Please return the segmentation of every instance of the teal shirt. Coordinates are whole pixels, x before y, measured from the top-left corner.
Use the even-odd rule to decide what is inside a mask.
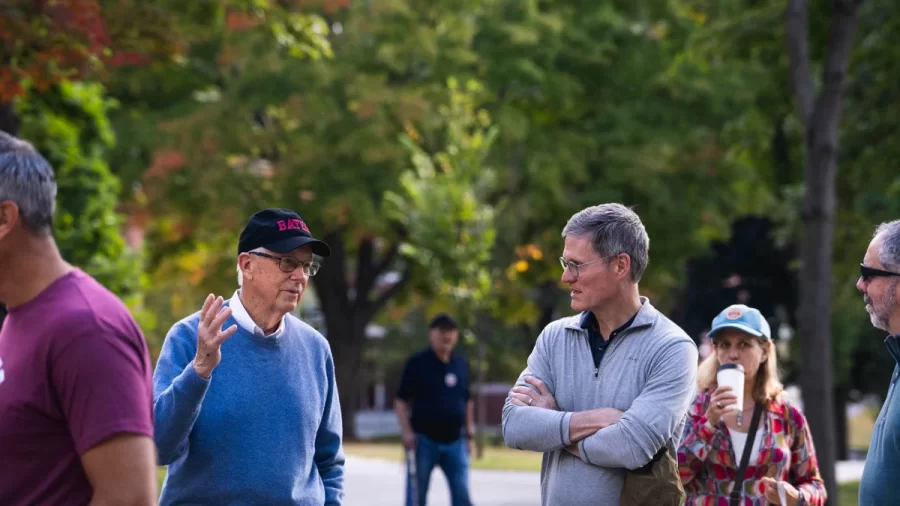
[[[897,387],[897,382],[900,377],[900,334],[886,338],[885,342],[891,354],[898,363],[894,370],[886,399],[874,427],[859,491],[859,506],[900,506],[900,496],[894,487],[900,474],[900,394]]]

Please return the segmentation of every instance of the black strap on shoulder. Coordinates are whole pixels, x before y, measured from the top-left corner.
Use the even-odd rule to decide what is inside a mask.
[[[730,506],[739,506],[742,496],[742,489],[745,478],[746,469],[748,465],[751,452],[754,445],[759,422],[763,408],[761,404],[757,403],[755,405],[751,423],[741,459],[740,465],[735,476],[734,486],[730,495]]]

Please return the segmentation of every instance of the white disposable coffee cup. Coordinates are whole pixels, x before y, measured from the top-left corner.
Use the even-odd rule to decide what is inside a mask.
[[[717,373],[717,382],[719,387],[727,386],[732,388],[732,392],[737,398],[736,403],[728,406],[726,408],[739,412],[743,410],[744,382],[744,368],[739,364],[723,364],[719,366]]]

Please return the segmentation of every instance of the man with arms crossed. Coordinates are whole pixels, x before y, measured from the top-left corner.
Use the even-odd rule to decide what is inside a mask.
[[[0,132],[0,299],[10,311],[0,331],[0,504],[7,506],[46,504],[85,505],[150,505],[156,503],[156,473],[153,431],[150,358],[144,337],[123,302],[88,275],[61,258],[52,233],[57,188],[52,167],[29,143]]]
[[[900,286],[900,219],[879,226],[865,254],[857,287],[863,293],[867,311],[875,327],[888,333],[885,343],[893,358],[900,364]],[[896,364],[885,402],[874,427],[859,490],[859,506],[883,506],[900,505],[900,496],[893,487],[900,472],[900,396],[897,389],[897,382],[900,377],[900,366]]]
[[[257,504],[271,506],[341,506],[343,499],[344,458],[341,447],[342,423],[332,355],[327,341],[321,334],[293,315],[311,276],[320,268],[314,256],[329,257],[329,246],[312,237],[307,226],[295,212],[284,209],[265,209],[252,216],[240,236],[237,253],[239,287],[228,301],[209,294],[201,310],[175,324],[165,339],[154,377],[156,434],[160,463],[169,466],[161,497],[161,505],[183,504],[202,505]]]
[[[586,208],[573,216],[564,228],[563,279],[571,288],[571,308],[581,314],[551,322],[540,335],[525,367],[503,408],[502,431],[508,447],[544,453],[541,474],[542,505],[619,506],[626,470],[644,467],[664,448],[674,457],[689,405],[695,393],[698,350],[684,331],[659,312],[638,291],[638,283],[648,263],[649,240],[641,220],[633,211],[619,204],[607,204]]]

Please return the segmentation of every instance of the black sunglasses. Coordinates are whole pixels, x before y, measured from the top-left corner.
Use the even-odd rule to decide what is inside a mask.
[[[883,270],[870,267],[863,264],[860,264],[861,277],[863,281],[868,281],[874,277],[900,277],[900,273]]]

